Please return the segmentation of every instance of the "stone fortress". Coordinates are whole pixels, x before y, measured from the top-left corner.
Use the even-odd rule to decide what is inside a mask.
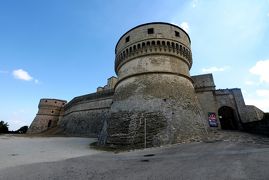
[[[206,74],[194,76],[190,76],[189,71],[193,63],[190,37],[183,29],[173,24],[157,22],[138,25],[124,34],[119,40],[115,49],[115,70],[117,77],[109,78],[106,86],[97,88],[97,92],[76,97],[69,102],[55,99],[40,99],[39,110],[27,133],[40,133],[52,128],[59,128],[66,134],[79,136],[98,137],[100,144],[119,146],[142,147],[149,147],[177,143],[192,138],[198,139],[205,135],[210,128],[225,129],[243,129],[242,125],[251,121],[261,121],[264,113],[256,107],[245,105],[243,97],[240,89],[226,89],[216,90],[212,74]]]

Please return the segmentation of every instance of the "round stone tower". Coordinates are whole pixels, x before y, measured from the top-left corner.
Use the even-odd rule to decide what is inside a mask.
[[[175,143],[202,136],[205,131],[205,121],[195,93],[192,80],[190,76],[189,71],[192,65],[191,42],[187,33],[179,27],[173,24],[156,22],[144,24],[135,27],[124,34],[119,40],[115,49],[115,70],[118,77],[118,81],[115,87],[115,93],[111,110],[111,117],[107,124],[107,143],[117,145],[128,145],[134,147],[149,147]]]
[[[39,133],[47,130],[51,128],[56,126],[58,121],[62,117],[64,112],[63,109],[64,105],[68,102],[64,100],[54,99],[41,99],[38,106],[39,109],[37,114],[35,118],[29,128],[27,132],[28,133]]]

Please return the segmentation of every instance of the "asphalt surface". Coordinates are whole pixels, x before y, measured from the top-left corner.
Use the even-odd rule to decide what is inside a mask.
[[[236,141],[221,140],[219,139],[206,142],[197,142],[185,144],[181,144],[157,148],[118,153],[106,152],[51,162],[45,162],[22,165],[0,169],[0,180],[14,180],[65,179],[71,180],[100,179],[118,180],[133,179],[137,180],[150,179],[169,179],[186,180],[190,179],[197,180],[216,180],[243,179],[258,180],[262,179],[269,180],[269,143],[259,143]],[[242,139],[246,138],[243,135]]]

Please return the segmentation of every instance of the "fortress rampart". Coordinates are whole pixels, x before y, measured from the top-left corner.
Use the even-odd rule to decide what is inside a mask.
[[[64,111],[63,106],[68,102],[64,100],[54,99],[41,99],[38,106],[39,109],[37,114],[35,118],[30,126],[28,132],[26,133],[39,133],[48,130],[48,129],[56,126],[58,121],[62,118]]]
[[[69,102],[64,108],[64,114],[63,118],[59,121],[59,125],[67,134],[74,135],[94,137],[97,137],[100,132],[102,128],[103,122],[109,118],[110,112],[110,107],[112,103],[112,98],[114,94],[114,89],[109,89],[98,92],[82,96],[76,97]]]
[[[157,146],[176,143],[189,140],[194,141],[199,139],[206,134],[206,130],[212,128],[219,128],[232,130],[237,129],[245,129],[252,132],[260,132],[268,135],[268,120],[262,120],[264,113],[254,106],[246,106],[241,90],[237,88],[216,90],[212,74],[206,74],[191,76],[189,71],[193,63],[190,38],[186,32],[178,26],[167,23],[157,22],[139,25],[126,32],[119,40],[115,49],[115,72],[117,76],[109,78],[106,85],[97,88],[97,92],[73,98],[70,102],[54,99],[40,99],[38,112],[27,133],[39,133],[56,126],[62,129],[65,134],[78,136],[97,137],[100,145],[126,146],[136,148]]]

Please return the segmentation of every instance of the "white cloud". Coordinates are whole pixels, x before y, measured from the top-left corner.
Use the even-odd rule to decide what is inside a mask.
[[[254,105],[259,108],[265,112],[269,112],[269,102],[268,104],[269,100],[269,97],[267,97],[262,99],[252,98],[245,98],[245,103],[248,105]]]
[[[188,33],[189,31],[189,24],[186,22],[182,22],[180,25],[180,27]]]
[[[255,92],[251,93],[244,93],[245,98],[244,99],[246,104],[250,105],[254,105],[259,108],[265,112],[269,112],[269,90],[267,89],[257,89]]]
[[[251,74],[258,75],[259,77],[261,82],[264,82],[269,83],[269,60],[263,60],[259,61],[249,70]]]
[[[203,71],[201,72],[206,73],[221,72],[226,70],[229,68],[227,66],[223,67],[219,67],[221,68],[217,67],[213,66],[214,67],[204,68],[201,70]]]
[[[256,84],[252,81],[247,80],[246,82],[245,80],[245,84],[248,85],[252,85]]]
[[[269,100],[269,90],[265,89],[258,89],[260,90],[256,90],[257,95],[263,97],[267,97]],[[268,100],[268,102],[269,102],[269,101]]]
[[[14,70],[12,74],[13,74],[14,78],[26,81],[30,81],[34,78],[30,76],[28,72],[23,70],[24,69],[16,69],[18,70]]]

